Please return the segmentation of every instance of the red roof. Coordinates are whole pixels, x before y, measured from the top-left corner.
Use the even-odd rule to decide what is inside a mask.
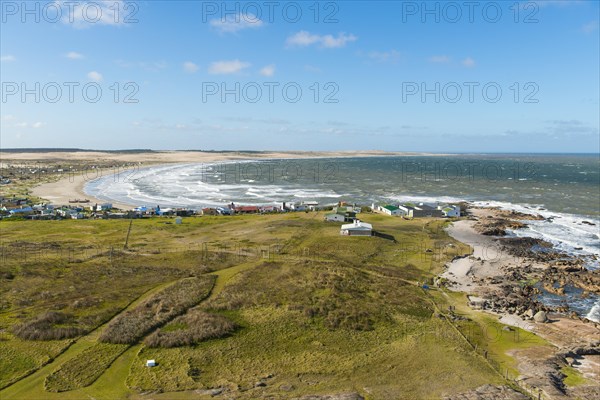
[[[240,206],[235,208],[235,211],[249,212],[252,211],[257,211],[260,209],[256,206]]]

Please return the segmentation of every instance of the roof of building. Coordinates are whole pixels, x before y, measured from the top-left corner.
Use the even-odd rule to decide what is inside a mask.
[[[239,206],[234,209],[237,211],[257,211],[260,209],[256,206]]]
[[[351,224],[346,224],[341,226],[342,231],[343,230],[372,230],[372,225],[358,220],[355,220],[355,222]]]
[[[390,211],[395,211],[399,209],[397,206],[389,205],[385,205],[387,206],[382,207]]]

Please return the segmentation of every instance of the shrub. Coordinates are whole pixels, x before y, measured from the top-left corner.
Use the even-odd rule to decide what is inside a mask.
[[[73,315],[69,314],[51,311],[39,315],[31,320],[13,327],[12,331],[18,337],[25,340],[60,340],[72,338],[79,336],[85,333],[85,329],[72,325],[77,322]]]
[[[112,343],[133,344],[153,330],[196,305],[208,296],[214,284],[215,277],[211,275],[206,275],[199,278],[187,278],[179,281],[155,294],[140,304],[132,310],[122,313],[110,322],[99,338],[100,342]]]
[[[156,331],[146,338],[144,342],[148,347],[162,347],[166,348],[193,345],[205,340],[218,338],[230,335],[237,328],[236,324],[232,322],[224,316],[212,314],[199,310],[190,310],[188,313],[175,319],[163,328]]]

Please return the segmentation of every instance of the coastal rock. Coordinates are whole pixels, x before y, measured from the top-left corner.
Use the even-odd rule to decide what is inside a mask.
[[[547,313],[543,311],[538,311],[533,317],[534,321],[538,323],[544,323],[548,322],[548,320]]]
[[[212,388],[214,389],[196,390],[195,392],[196,394],[203,395],[215,396],[219,395],[224,392],[224,388]]]
[[[309,395],[303,396],[299,398],[295,398],[294,400],[364,400],[364,397],[357,393],[339,393],[341,394],[323,395]]]
[[[473,390],[454,395],[446,396],[443,397],[444,400],[526,400],[528,397],[517,391],[507,386],[494,386],[488,384]]]

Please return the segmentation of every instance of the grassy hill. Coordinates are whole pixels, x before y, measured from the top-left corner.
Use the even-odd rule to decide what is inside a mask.
[[[424,219],[410,221],[373,214],[361,216],[382,233],[396,239],[339,236],[339,224],[325,223],[321,213],[297,213],[277,215],[186,218],[181,226],[166,217],[134,221],[127,249],[123,248],[129,220],[1,221],[0,350],[4,357],[0,367],[1,399],[144,398],[143,393],[153,392],[156,399],[207,397],[219,391],[237,398],[286,398],[312,394],[354,391],[373,399],[404,398],[436,398],[490,383],[503,383],[502,377],[467,342],[458,328],[442,315],[449,305],[464,303],[463,297],[420,288],[416,283],[430,281],[452,257],[471,251],[445,234],[442,220]],[[213,279],[186,298],[176,289],[192,277]],[[142,326],[125,340],[110,340],[110,335],[128,330],[122,324],[136,319]],[[479,346],[505,349],[517,344],[507,338],[493,341],[480,340]],[[484,318],[463,322],[463,326],[497,324]],[[145,360],[156,359],[158,367],[146,368]],[[32,329],[39,340],[31,340]]]

